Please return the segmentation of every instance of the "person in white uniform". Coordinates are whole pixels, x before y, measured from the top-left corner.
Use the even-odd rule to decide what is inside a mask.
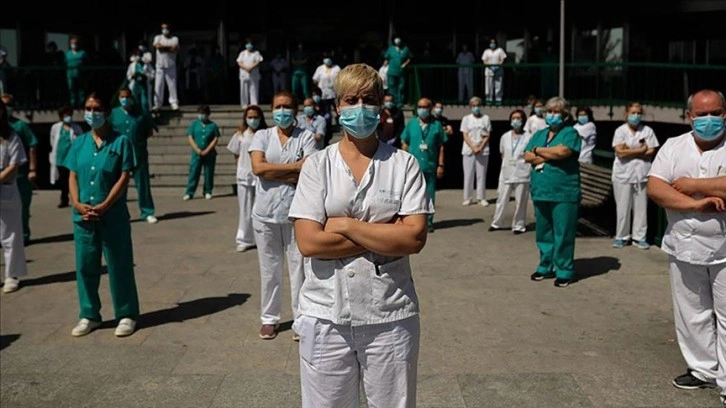
[[[489,48],[484,51],[482,55],[482,60],[485,65],[485,99],[488,106],[495,102],[497,105],[501,105],[503,94],[503,72],[502,65],[507,57],[506,53],[502,48],[498,47],[496,38],[491,38],[489,44]]]
[[[648,202],[646,188],[652,159],[659,144],[655,134],[649,126],[642,124],[643,109],[639,103],[631,102],[626,107],[626,123],[617,128],[614,134],[612,144],[615,154],[611,176],[617,216],[616,229],[616,235],[613,244],[613,248],[621,248],[630,243],[631,237],[633,245],[641,249],[648,249],[649,245],[646,239],[647,229],[647,208]],[[632,215],[632,236],[631,233],[631,213]]]
[[[423,250],[427,236],[427,216],[435,211],[426,191],[425,180],[413,155],[378,140],[376,134],[383,94],[382,82],[375,69],[365,64],[353,64],[343,68],[336,82],[340,123],[344,130],[343,140],[309,157],[303,166],[290,212],[301,253],[305,256],[305,279],[300,294],[300,316],[292,326],[300,336],[300,367],[302,408],[358,407],[361,387],[369,407],[410,408],[416,406],[417,367],[420,333],[419,304],[411,274],[409,256]]]
[[[465,101],[469,99],[473,96],[474,70],[471,66],[475,62],[475,58],[472,52],[468,50],[468,46],[464,44],[461,51],[457,56],[456,63],[462,66],[458,68],[457,76],[458,74],[458,95],[459,101]]]
[[[539,130],[544,129],[547,125],[544,116],[544,103],[540,100],[535,100],[533,103],[533,108],[532,112],[528,118],[524,127],[525,132],[531,135],[535,133]]]
[[[162,34],[156,35],[153,41],[153,46],[156,50],[155,95],[155,101],[154,110],[158,110],[163,105],[164,97],[164,85],[166,82],[169,92],[169,102],[173,110],[179,110],[177,91],[177,73],[176,60],[179,47],[179,42],[178,37],[170,35],[170,26],[167,22],[160,25]]]
[[[266,129],[267,127],[262,109],[255,105],[249,105],[243,113],[244,121],[233,135],[226,148],[234,154],[237,165],[237,193],[239,209],[239,221],[235,240],[237,252],[244,252],[255,247],[254,231],[252,224],[252,211],[254,202],[257,177],[252,173],[251,160],[248,151],[256,131]]]
[[[10,293],[19,289],[19,277],[27,275],[27,269],[23,239],[22,218],[22,209],[20,195],[16,181],[16,176],[20,167],[28,161],[20,138],[10,125],[8,121],[8,115],[6,105],[0,100],[0,242],[3,252],[5,267],[5,277],[3,289],[3,293]]]
[[[511,227],[514,234],[526,233],[526,216],[529,193],[530,172],[531,167],[524,159],[524,152],[531,136],[523,130],[526,115],[523,110],[517,109],[510,114],[510,122],[512,129],[504,134],[500,140],[500,152],[502,160],[495,213],[489,231],[503,229],[505,208],[513,193],[515,198],[515,209]]]
[[[310,131],[315,135],[316,147],[319,150],[323,149],[325,144],[325,136],[327,124],[325,117],[320,114],[316,111],[315,103],[312,98],[306,98],[303,103],[303,113],[297,116],[296,121],[297,122],[296,126],[302,129]]]
[[[687,103],[687,115],[692,131],[666,141],[656,157],[649,174],[648,185],[648,196],[666,210],[668,222],[661,247],[669,256],[669,267],[677,341],[689,370],[673,380],[673,385],[682,389],[721,387],[721,404],[726,408],[726,204],[726,134],[723,129],[726,116],[726,102],[722,93],[714,90],[701,90],[690,96]]]
[[[318,104],[323,115],[323,116],[330,117],[332,109],[334,109],[336,96],[334,88],[335,80],[341,69],[338,65],[334,63],[332,59],[328,54],[324,54],[323,63],[322,65],[318,66],[312,77],[313,82],[321,91],[321,100]]]
[[[257,105],[259,94],[259,84],[261,77],[259,65],[263,60],[262,55],[255,49],[251,39],[247,39],[245,45],[245,49],[240,52],[236,61],[239,67],[240,91],[240,104],[243,110],[249,105]]]
[[[597,136],[597,132],[592,111],[588,106],[579,106],[576,110],[576,118],[577,122],[573,127],[578,133],[582,141],[579,159],[580,163],[593,163],[593,152],[596,146]]]
[[[292,224],[288,218],[289,209],[293,198],[302,164],[309,155],[317,151],[315,137],[311,132],[296,127],[294,123],[298,104],[290,91],[281,91],[274,96],[272,106],[272,116],[276,126],[256,132],[248,150],[251,155],[252,172],[258,177],[252,214],[254,234],[257,246],[261,277],[261,320],[262,324],[259,334],[262,339],[271,339],[276,338],[281,317],[283,258],[286,257],[290,283],[293,318],[298,317],[298,294],[304,278],[302,257],[297,246]],[[293,339],[297,340],[297,335],[293,333]]]
[[[471,113],[463,117],[460,126],[464,142],[461,150],[464,176],[463,199],[462,205],[467,206],[472,203],[472,195],[476,176],[476,191],[477,199],[483,207],[490,205],[486,199],[486,175],[490,150],[489,145],[489,137],[491,130],[491,122],[489,117],[482,113],[482,100],[478,97],[472,97],[469,102]]]
[[[69,152],[73,141],[84,132],[81,127],[72,121],[72,109],[68,104],[58,109],[59,121],[53,124],[50,130],[50,136],[51,152],[49,153],[50,173],[50,183],[55,186],[57,182],[60,189],[60,202],[57,208],[65,208],[69,206],[69,186],[68,184],[70,172],[65,166],[65,160]]]

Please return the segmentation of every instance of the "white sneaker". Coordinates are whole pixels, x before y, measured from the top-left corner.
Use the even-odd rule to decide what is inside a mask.
[[[151,216],[146,217],[146,222],[150,224],[153,224],[158,223],[158,219],[153,215],[149,215]]]
[[[488,201],[485,199],[483,199],[479,201],[479,204],[483,207],[488,207],[489,205]]]
[[[179,105],[176,103],[172,103],[171,105],[171,109],[175,111],[179,110]]]
[[[471,200],[469,199],[462,201],[462,206],[467,206],[471,205]]]
[[[127,318],[122,318],[119,322],[117,327],[115,330],[115,336],[120,337],[125,337],[130,335],[134,333],[136,325],[136,323],[133,319]]]
[[[17,291],[19,288],[19,282],[18,278],[13,277],[9,277],[5,279],[3,288],[3,292],[6,293],[11,293]]]
[[[254,245],[237,245],[236,248],[236,252],[245,252],[255,247]]]
[[[75,337],[79,337],[84,336],[88,334],[100,326],[102,322],[94,321],[84,318],[82,318],[79,322],[73,329],[71,334]]]
[[[157,112],[160,110],[160,106],[157,105],[157,106],[152,107],[152,111]]]
[[[211,196],[213,195],[208,193],[204,195],[205,199],[209,200],[212,199],[213,196]]]
[[[192,197],[193,196],[186,194],[188,195],[184,195],[183,198],[183,200],[186,201],[190,200]]]

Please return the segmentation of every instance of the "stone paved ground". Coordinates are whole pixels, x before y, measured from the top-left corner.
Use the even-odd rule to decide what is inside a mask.
[[[236,198],[230,194],[206,201],[181,202],[181,190],[155,190],[160,224],[133,223],[137,279],[143,308],[139,331],[127,339],[115,339],[106,277],[101,287],[106,325],[85,338],[72,338],[69,333],[77,318],[72,236],[69,213],[55,208],[57,193],[44,191],[34,195],[32,224],[35,243],[27,248],[30,274],[19,292],[0,296],[0,404],[3,408],[42,407],[299,407],[298,354],[289,329],[272,342],[258,339],[259,285],[256,252],[235,253],[233,238],[237,221]],[[685,370],[675,339],[665,255],[656,248],[644,252],[631,247],[614,250],[606,238],[582,238],[577,241],[576,264],[582,280],[566,289],[554,288],[551,281],[536,283],[527,279],[537,260],[533,233],[516,236],[507,231],[490,233],[486,231],[495,207],[461,207],[461,191],[449,190],[438,193],[438,227],[421,254],[411,258],[423,313],[418,392],[419,407],[717,407],[716,391],[680,391],[670,385],[670,380]],[[135,201],[130,203],[132,216],[139,216]]]

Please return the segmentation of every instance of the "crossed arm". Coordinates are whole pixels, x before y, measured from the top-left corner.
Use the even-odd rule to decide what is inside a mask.
[[[305,158],[302,159],[294,163],[276,164],[270,163],[266,161],[264,152],[258,151],[250,152],[252,172],[257,176],[266,179],[293,184],[297,183]]]
[[[536,147],[531,151],[524,152],[524,158],[527,163],[535,166],[550,160],[560,160],[568,157],[572,155],[573,151],[569,148],[563,145],[556,145],[558,146],[546,147]]]
[[[639,147],[634,148],[630,148],[624,143],[614,146],[615,153],[619,158],[623,159],[628,158],[632,158],[651,159],[655,153],[655,148],[649,147],[643,142]]]
[[[336,259],[359,255],[368,251],[387,256],[403,256],[418,253],[424,247],[427,237],[426,214],[395,217],[390,223],[370,223],[346,217],[337,217],[329,218],[324,225],[312,220],[302,219],[297,219],[294,224],[296,238],[301,254],[306,257],[312,257],[322,259]]]
[[[647,195],[660,206],[666,209],[677,211],[710,212],[711,211],[726,211],[726,206],[723,201],[726,197],[726,176],[704,179],[682,178],[677,179],[672,185],[661,179],[651,175],[648,180],[647,189]],[[696,194],[704,195],[706,197],[701,199],[696,199],[691,196]]]

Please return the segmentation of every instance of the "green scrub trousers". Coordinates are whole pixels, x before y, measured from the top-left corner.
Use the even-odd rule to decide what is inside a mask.
[[[202,168],[204,169],[204,181],[203,194],[211,194],[214,186],[214,176],[216,161],[216,156],[215,152],[212,152],[208,155],[204,157],[199,156],[196,152],[193,152],[191,158],[189,175],[185,194],[193,197],[197,187]]]
[[[437,180],[437,176],[435,170],[433,173],[429,172],[423,173],[425,179],[426,185],[426,190],[433,203],[435,204],[436,184]],[[429,228],[433,228],[433,222],[434,214],[428,214],[428,221],[427,223]]]
[[[554,272],[557,279],[574,279],[574,259],[575,241],[579,206],[578,202],[533,201],[536,220],[536,243],[540,253],[540,262],[536,270],[540,274],[548,275]]]
[[[77,268],[76,275],[80,309],[80,317],[95,321],[102,321],[100,310],[102,305],[98,294],[102,272],[102,254],[106,261],[109,279],[111,297],[116,319],[129,318],[137,321],[139,314],[139,303],[134,273],[134,265],[130,223],[128,217],[121,214],[112,214],[113,209],[101,217],[100,221],[74,221],[75,256]]]
[[[137,166],[134,170],[133,175],[137,193],[137,198],[142,220],[145,220],[146,218],[155,214],[155,208],[153,199],[151,194],[150,177],[148,157],[145,148],[141,151],[136,150]]]

